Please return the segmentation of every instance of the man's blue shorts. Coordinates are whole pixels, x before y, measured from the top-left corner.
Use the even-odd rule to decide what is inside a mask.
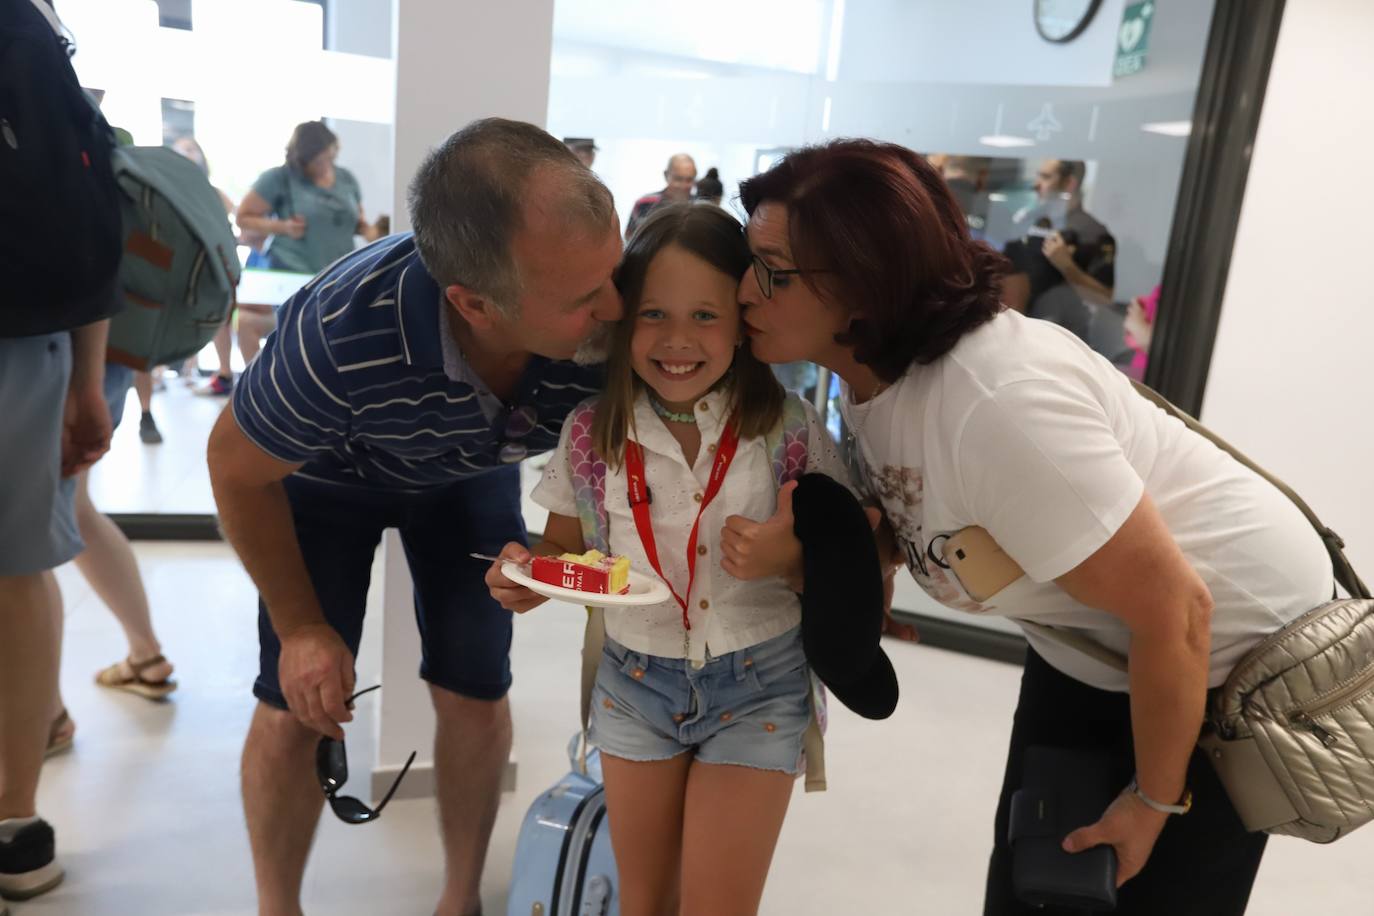
[[[385,528],[398,528],[414,583],[415,611],[422,643],[421,677],[429,683],[466,697],[495,701],[506,695],[511,683],[509,656],[513,617],[492,598],[483,580],[490,563],[469,558],[469,552],[497,554],[508,541],[527,542],[521,507],[518,465],[511,465],[436,490],[404,492],[334,484],[293,475],[284,481],[300,546],[324,614],[355,656],[359,645],[374,554]],[[279,644],[261,597],[259,601],[260,670],[252,692],[262,701],[283,710],[288,708],[278,683]]]

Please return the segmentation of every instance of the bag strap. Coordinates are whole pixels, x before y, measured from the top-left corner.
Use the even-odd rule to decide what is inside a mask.
[[[1273,485],[1294,503],[1312,525],[1325,545],[1332,561],[1336,580],[1352,597],[1371,598],[1371,592],[1355,571],[1343,550],[1345,543],[1337,533],[1322,523],[1307,503],[1282,481],[1257,465],[1242,453],[1181,409],[1150,388],[1138,381],[1131,380],[1140,395],[1183,423],[1191,430],[1211,442],[1246,467]]]
[[[609,527],[604,502],[606,463],[595,450],[591,433],[596,407],[596,400],[587,400],[575,407],[564,422],[571,425],[569,436],[569,461],[575,501],[585,547],[609,553]],[[588,749],[587,732],[590,719],[590,698],[605,639],[604,608],[588,606],[582,651],[580,697],[581,731],[579,737],[576,770],[584,775],[589,775],[586,762]]]
[[[807,467],[810,429],[804,402],[794,394],[790,393],[784,398],[782,419],[765,437],[765,445],[769,455],[774,478],[779,488],[786,483],[797,479],[805,472]]]

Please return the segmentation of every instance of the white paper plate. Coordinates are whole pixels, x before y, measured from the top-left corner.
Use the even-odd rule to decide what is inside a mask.
[[[658,604],[671,597],[670,591],[660,579],[642,574],[633,569],[628,573],[629,591],[623,594],[603,594],[564,588],[536,580],[529,575],[527,568],[507,561],[502,566],[502,573],[510,580],[548,598],[579,604],[602,607],[615,606],[638,606]]]

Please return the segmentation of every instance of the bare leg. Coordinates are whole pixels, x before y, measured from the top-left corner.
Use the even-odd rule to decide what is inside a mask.
[[[259,703],[252,720],[242,756],[241,788],[255,872],[260,916],[301,916],[300,893],[306,863],[324,799],[313,773],[314,750],[320,736],[306,728],[290,713]]]
[[[150,413],[153,387],[153,380],[150,372],[142,371],[135,371],[133,384],[139,401],[141,411],[144,415]]]
[[[686,752],[667,760],[636,762],[601,754],[612,843],[621,882],[621,911],[624,916],[677,916],[682,868],[682,832],[686,789],[693,756]]]
[[[468,916],[480,910],[480,879],[500,799],[500,788],[513,738],[508,699],[489,701],[464,697],[431,685],[430,690],[436,714],[435,766],[441,830],[445,849],[445,886],[436,910],[436,916]]]
[[[231,363],[231,330],[232,312],[216,332],[213,339],[213,343],[219,364],[217,374],[227,379],[231,379],[233,374]]]
[[[60,619],[60,608],[52,605],[61,600],[50,571],[32,575],[0,577],[0,819],[35,816],[36,793],[57,691],[59,654],[54,621]]]
[[[136,663],[161,654],[161,646],[154,632],[146,594],[135,557],[128,539],[114,523],[94,507],[89,495],[87,474],[83,472],[77,479],[75,508],[80,534],[87,548],[74,559],[77,567],[100,599],[107,605],[124,630],[128,643],[128,658]],[[143,669],[139,676],[150,682],[165,680],[173,671],[171,664],[162,663]]]
[[[258,353],[261,340],[273,328],[273,320],[270,316],[257,313],[241,307],[239,311],[238,328],[239,346],[245,366],[249,364]]]
[[[683,831],[682,882],[684,889],[681,913],[685,916],[705,915],[716,916],[753,916],[758,910],[771,860],[796,780],[790,774],[741,766],[694,763],[688,776]]]

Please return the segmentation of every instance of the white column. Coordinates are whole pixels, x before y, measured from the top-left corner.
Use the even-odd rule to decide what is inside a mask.
[[[426,153],[455,130],[479,117],[500,116],[544,125],[547,111],[554,0],[521,0],[517,3],[434,2],[430,0],[395,0],[393,24],[396,96],[393,158],[395,173],[393,225],[396,232],[410,229],[405,199],[410,178]],[[382,679],[377,759],[373,777],[374,796],[383,792],[412,749],[420,751],[399,795],[411,797],[432,793],[433,714],[427,688],[418,678],[419,642],[413,612],[411,582],[398,536],[389,531],[384,541],[383,610]],[[514,763],[507,771],[507,788],[513,787]]]
[[[410,228],[405,202],[408,182],[426,153],[456,129],[479,117],[498,116],[544,125],[547,117],[554,0],[521,0],[509,3],[437,2],[430,0],[396,0],[394,60],[396,67],[395,146],[395,227],[399,232]]]

